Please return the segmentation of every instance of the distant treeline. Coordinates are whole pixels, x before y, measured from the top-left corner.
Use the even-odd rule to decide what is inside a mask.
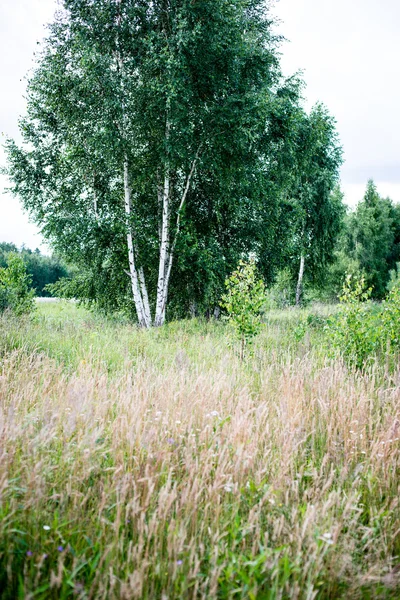
[[[375,300],[382,300],[400,277],[400,204],[394,202],[389,198],[380,195],[374,182],[369,180],[364,196],[353,210],[348,207],[337,227],[337,236],[334,251],[330,258],[330,262],[325,271],[320,273],[318,278],[312,278],[307,270],[309,255],[305,254],[304,294],[301,302],[306,303],[311,301],[336,302],[342,293],[344,283],[348,274],[358,279],[364,278],[366,285],[371,288],[371,297]],[[269,306],[274,307],[282,307],[296,304],[297,262],[288,260],[278,272],[273,285],[268,288]],[[339,188],[336,193],[342,195]]]
[[[46,289],[46,285],[57,282],[59,279],[70,276],[69,270],[65,264],[60,259],[55,256],[45,256],[37,249],[33,251],[23,246],[20,250],[12,243],[2,242],[0,245],[0,267],[7,267],[8,263],[8,255],[11,253],[16,253],[21,256],[26,266],[27,273],[32,277],[32,289],[34,289],[37,296],[42,296],[47,297],[52,295]]]
[[[329,288],[336,294],[340,293],[346,273],[365,276],[366,284],[372,288],[372,298],[379,300],[385,296],[393,281],[397,277],[400,264],[400,204],[396,204],[389,198],[380,196],[374,183],[371,179],[367,185],[364,197],[353,211],[349,211],[345,217],[325,284]]]

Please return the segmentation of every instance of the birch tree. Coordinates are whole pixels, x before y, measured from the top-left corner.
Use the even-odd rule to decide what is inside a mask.
[[[343,196],[333,192],[339,180],[339,169],[342,163],[342,150],[339,143],[334,120],[323,105],[317,104],[308,115],[299,110],[296,123],[293,129],[295,167],[292,172],[292,184],[289,203],[293,230],[291,251],[292,258],[297,268],[296,305],[300,305],[302,299],[304,275],[307,269],[311,280],[326,275],[327,264],[332,260],[335,246],[344,214]]]
[[[21,147],[8,140],[9,174],[13,188],[51,243],[69,259],[91,267],[93,273],[105,271],[119,282],[128,276],[139,325],[145,327],[165,323],[171,280],[183,229],[204,210],[201,204],[195,213],[188,205],[206,179],[213,190],[237,169],[237,177],[246,177],[246,198],[250,198],[259,182],[256,175],[267,162],[259,149],[267,126],[269,104],[282,83],[277,55],[277,40],[272,34],[268,0],[153,0],[64,0],[40,53],[28,87],[28,111],[20,123],[25,145]],[[232,206],[240,200],[232,185]],[[126,266],[120,269],[122,253]]]

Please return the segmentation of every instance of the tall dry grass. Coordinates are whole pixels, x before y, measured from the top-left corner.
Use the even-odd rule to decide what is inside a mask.
[[[89,352],[73,370],[42,352],[29,350],[30,324],[24,326],[25,346],[3,352],[0,380],[0,509],[0,585],[2,598],[82,598],[127,599],[222,598],[301,599],[324,598],[400,598],[400,520],[399,497],[400,378],[399,372],[385,382],[376,367],[363,374],[349,372],[341,362],[329,362],[305,348],[269,351],[264,337],[260,338],[255,357],[242,366],[220,334],[185,333],[176,346],[179,325],[163,346],[169,360],[159,361],[144,351],[113,373]]]

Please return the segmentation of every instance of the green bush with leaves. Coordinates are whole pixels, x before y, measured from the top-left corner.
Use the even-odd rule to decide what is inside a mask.
[[[398,349],[400,346],[400,279],[393,280],[387,297],[382,306],[382,339],[386,341],[387,346]]]
[[[374,305],[370,300],[372,289],[367,287],[364,276],[359,277],[351,275],[347,275],[340,300],[340,307],[336,315],[329,319],[326,329],[328,334],[328,341],[332,349],[341,353],[349,364],[361,369],[365,364],[366,360],[376,353],[381,348],[381,338],[380,309],[374,310]]]
[[[21,256],[15,253],[10,253],[7,257],[7,267],[0,268],[0,313],[8,309],[18,316],[32,312],[35,307],[35,291],[31,289],[31,276],[27,274],[25,264]]]
[[[257,279],[256,266],[254,260],[246,261],[240,260],[238,267],[226,281],[226,294],[222,297],[221,306],[227,313],[227,319],[233,328],[240,342],[241,347],[240,354],[242,360],[244,357],[246,346],[250,345],[255,337],[260,331],[262,326],[261,317],[266,300],[264,281]]]

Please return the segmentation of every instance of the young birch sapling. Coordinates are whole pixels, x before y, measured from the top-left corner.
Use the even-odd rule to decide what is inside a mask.
[[[255,337],[260,331],[262,326],[261,319],[262,311],[266,301],[264,281],[257,279],[255,260],[245,261],[241,260],[237,268],[225,282],[226,292],[222,298],[221,306],[226,312],[226,317],[233,328],[237,337],[240,342],[240,356],[242,361],[244,358],[246,346],[250,346]]]

